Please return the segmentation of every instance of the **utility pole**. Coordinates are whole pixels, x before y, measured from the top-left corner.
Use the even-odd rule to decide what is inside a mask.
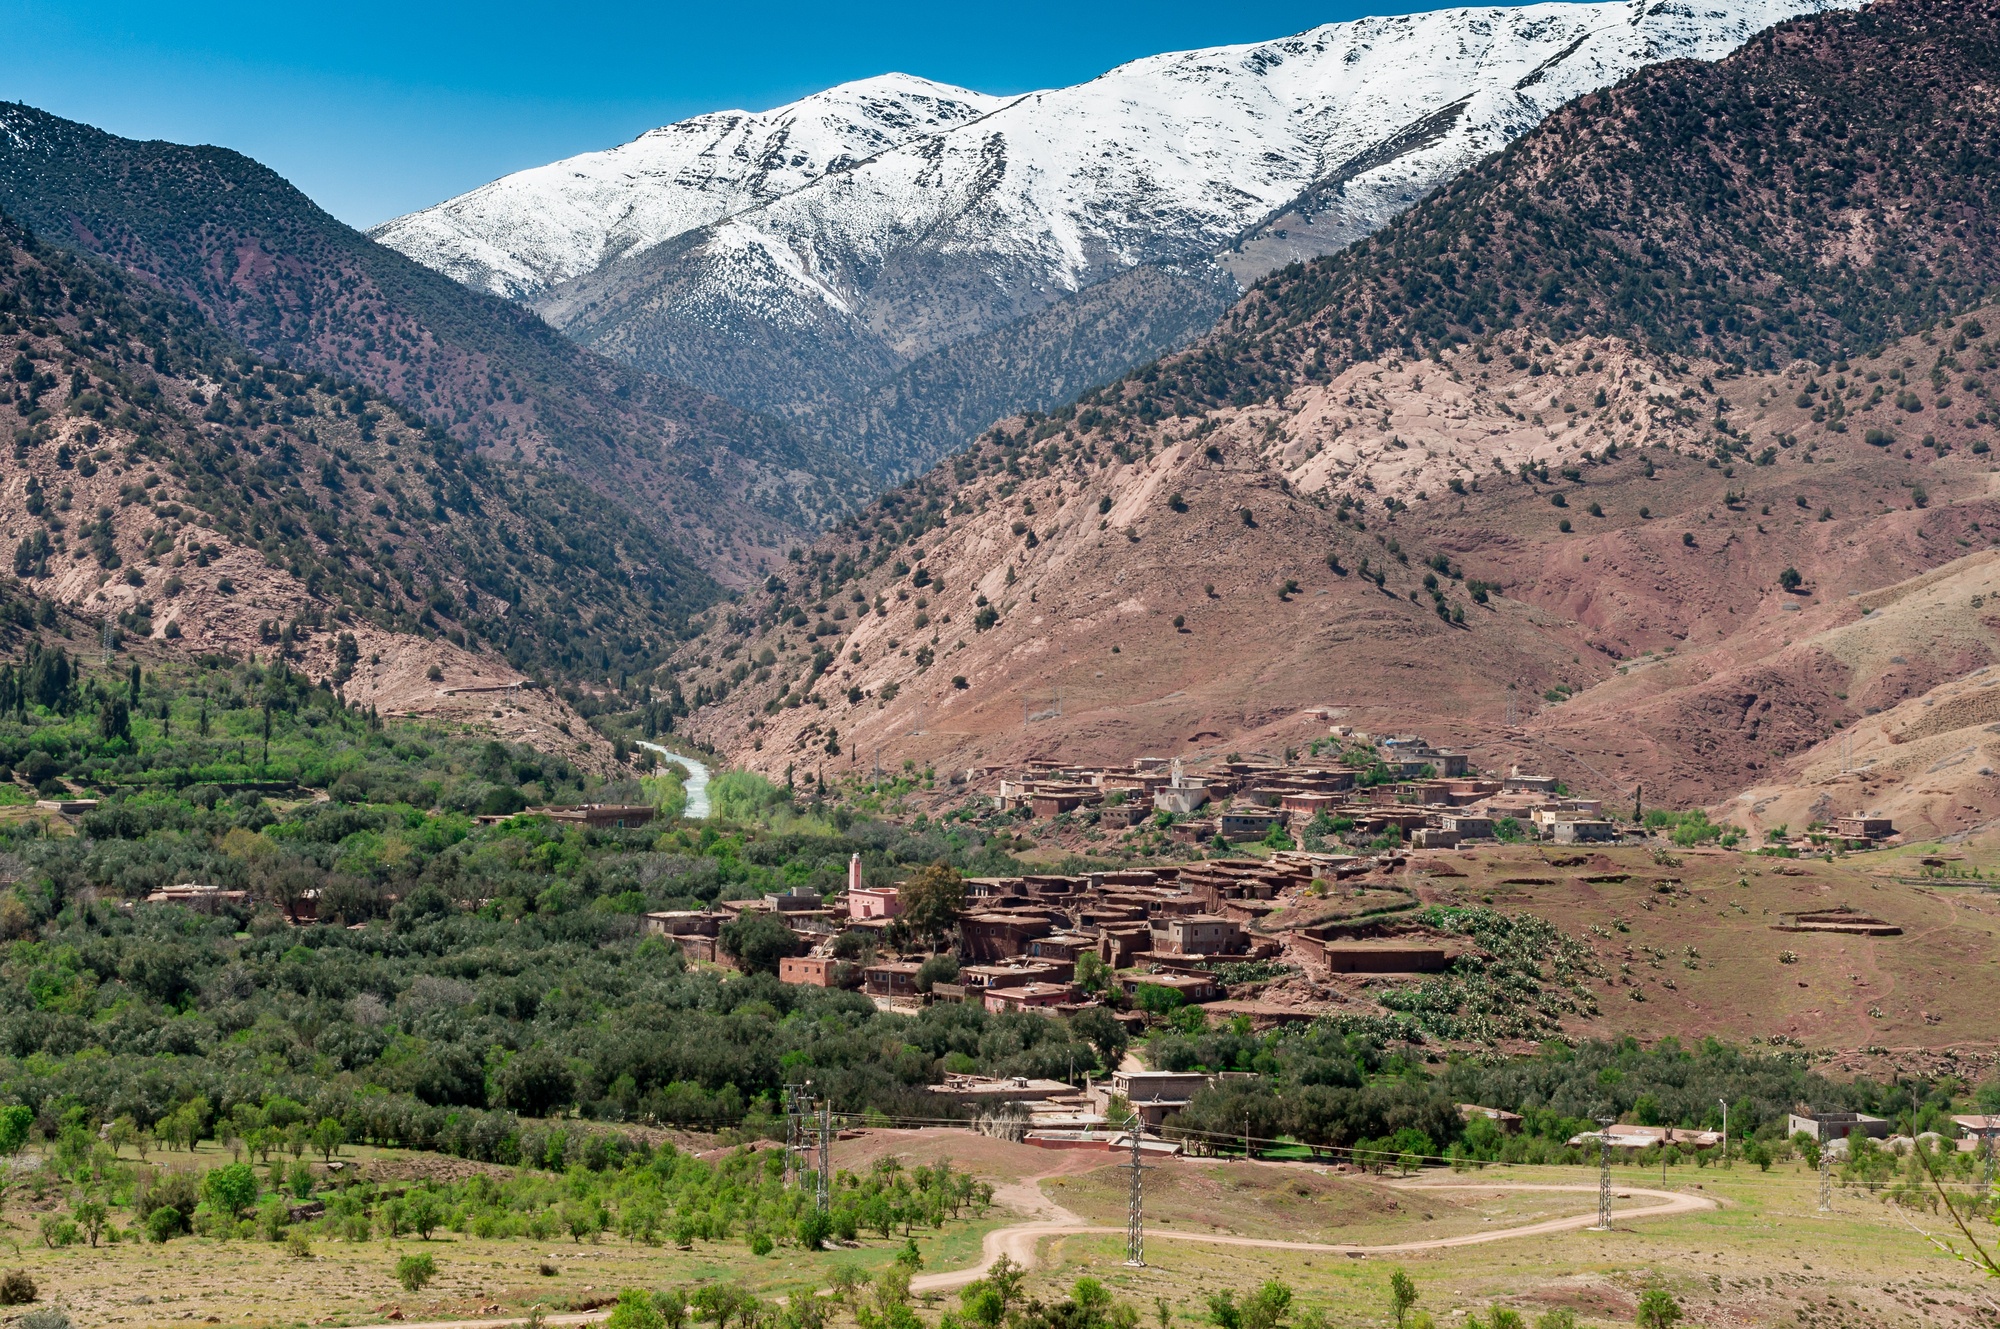
[[[1830,1151],[1826,1146],[1826,1142],[1822,1139],[1819,1160],[1819,1212],[1832,1212],[1831,1159]]]
[[[1729,1164],[1728,1105],[1726,1100],[1718,1099],[1722,1109],[1723,1122],[1722,1131],[1723,1163],[1726,1168]]]
[[[830,1196],[830,1151],[832,1132],[830,1100],[823,1102],[821,1108],[819,1138],[819,1168],[816,1201],[816,1208],[822,1212],[828,1211]]]
[[[1611,1214],[1612,1191],[1611,1184],[1609,1142],[1605,1128],[1612,1124],[1613,1118],[1598,1118],[1600,1130],[1597,1134],[1599,1149],[1599,1169],[1598,1224],[1590,1230],[1607,1232],[1612,1229]]]
[[[795,1162],[799,1122],[794,1094],[790,1085],[785,1085],[782,1094],[787,1126],[784,1163],[783,1186],[788,1190],[792,1187],[794,1179],[793,1171]]]
[[[1126,1264],[1131,1267],[1144,1267],[1143,1212],[1143,1169],[1141,1149],[1143,1123],[1135,1111],[1131,1124],[1130,1180],[1128,1208],[1128,1248]]]

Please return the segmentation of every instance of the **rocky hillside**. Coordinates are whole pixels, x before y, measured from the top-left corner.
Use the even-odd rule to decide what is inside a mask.
[[[1754,340],[1740,304],[1667,336],[1643,294],[1591,304],[1587,291],[1650,291],[1681,301],[1756,245],[1753,220],[1683,235],[1671,274],[1641,251],[1599,245],[1560,299],[1536,264],[1571,252],[1505,207],[1475,208],[1448,189],[1351,253],[1272,277],[1200,345],[1051,415],[1010,420],[970,455],[885,500],[762,597],[749,638],[712,634],[697,647],[699,697],[728,694],[694,719],[718,742],[763,764],[908,758],[972,766],[1034,754],[1106,759],[1291,747],[1324,730],[1323,707],[1374,730],[1409,729],[1468,745],[1484,764],[1552,767],[1583,789],[1682,805],[1725,801],[1751,785],[1803,789],[1824,772],[1829,740],[1877,714],[1963,709],[1951,689],[2000,650],[1983,608],[1997,521],[1989,379],[2000,366],[2000,319],[1983,300],[1973,239],[1989,234],[1981,189],[1986,163],[1899,178],[1926,207],[1882,208],[1883,255],[1848,249],[1864,284],[1831,267],[1770,280],[1787,305]],[[1638,78],[1549,122],[1496,163],[1498,196],[1557,208],[1568,190],[1647,198],[1648,206],[1586,213],[1597,228],[1635,234],[1705,188],[1698,171],[1665,171],[1630,190],[1611,162],[1555,176],[1543,164],[1696,101],[1728,110],[1730,87],[1818,86],[1832,100],[1838,71],[1872,88],[1886,67],[1899,95],[1975,100],[1996,56],[1975,6],[1927,0],[1801,20],[1716,66]],[[1774,177],[1763,210],[1804,234],[1875,213],[1836,207],[1815,164],[1836,127],[1853,144],[1875,130],[1856,98],[1851,116],[1800,117],[1786,153],[1804,165]],[[1420,330],[1452,304],[1449,268],[1419,288],[1405,238],[1496,272],[1526,264],[1478,329],[1429,343]],[[1991,765],[1975,751],[1960,771],[1981,796],[1924,795],[1937,774],[1784,797],[1804,804],[1899,799],[1919,822],[1950,830],[1992,806]],[[1699,131],[1683,123],[1686,154],[1755,161],[1763,122],[1719,113]],[[1912,154],[1929,161],[1962,129],[1912,110]],[[1294,296],[1331,291],[1312,312]]]
[[[588,347],[747,405],[783,414],[886,475],[904,475],[966,443],[991,420],[1026,407],[1044,409],[1184,341],[1225,308],[1236,284],[1364,235],[1571,99],[1658,60],[1716,58],[1776,20],[1823,7],[1823,0],[1738,0],[1695,7],[1634,2],[1442,11],[1333,24],[1273,42],[1154,56],[1080,84],[997,103],[974,94],[897,77],[844,87],[758,118],[724,114],[657,131],[621,149],[527,172],[381,228],[388,243],[491,288],[528,290],[559,274],[571,277],[535,296],[536,308]],[[999,381],[983,371],[999,336],[1004,357],[1028,372]],[[1159,271],[1145,290],[1097,288],[1144,267]],[[1154,301],[1159,285],[1176,286],[1169,306]]]
[[[13,574],[32,595],[172,652],[281,655],[359,703],[386,710],[472,719],[557,752],[591,745],[578,717],[524,677],[607,679],[654,664],[717,590],[696,565],[659,552],[649,526],[563,472],[483,459],[376,393],[330,376],[300,373],[252,355],[218,333],[198,310],[116,270],[55,248],[0,218],[0,435],[12,452],[0,493],[0,532]]]
[[[202,309],[229,336],[261,356],[362,382],[492,459],[525,461],[568,472],[614,499],[646,494],[642,516],[661,536],[726,579],[744,577],[859,493],[855,468],[766,419],[583,351],[518,305],[468,290],[335,221],[269,169],[227,150],[124,139],[23,106],[0,106],[0,207],[48,240],[106,259]]]
[[[2000,131],[1989,111],[2000,62],[2000,14],[1965,0],[1887,0],[1858,13],[1833,12],[1778,26],[1719,64],[1672,63],[1649,68],[1612,90],[1579,98],[1504,153],[1472,170],[1361,245],[1275,274],[1256,288],[1197,354],[1171,359],[1140,393],[1121,392],[1141,414],[1275,399],[1345,362],[1469,343],[1507,330],[1559,341],[1585,335],[1622,337],[1656,355],[1701,356],[1735,367],[1775,368],[1803,358],[1823,364],[1870,349],[1989,294],[2000,275]]]

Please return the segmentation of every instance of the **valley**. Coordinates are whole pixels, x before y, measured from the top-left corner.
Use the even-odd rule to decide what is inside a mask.
[[[536,168],[375,229],[381,241],[479,288],[523,299],[578,342],[616,359],[780,417],[891,481],[935,464],[993,420],[1025,409],[1045,410],[1197,336],[1248,283],[1289,262],[1335,251],[1378,227],[1572,98],[1656,61],[1717,59],[1770,23],[1824,7],[1819,0],[1735,0],[1701,11],[1636,3],[1455,10],[1329,25],[1277,41],[1159,56],[1115,68],[1086,83],[1001,99],[896,75],[850,84],[753,118],[733,111],[661,128],[612,151]],[[997,346],[1018,368],[997,382],[981,371]]]
[[[2000,836],[2000,16],[1970,0],[1721,0],[1698,6],[1631,1],[1377,16],[980,91],[909,73],[811,81],[504,177],[361,231],[246,155],[118,135],[14,101],[0,112],[0,653],[0,1301],[11,1325],[689,1329],[1274,1329],[1752,1325],[1837,1329],[1993,1324]],[[688,15],[659,68],[729,56]],[[617,111],[649,125],[723,100],[684,93]],[[814,29],[766,16],[756,39],[774,60]]]

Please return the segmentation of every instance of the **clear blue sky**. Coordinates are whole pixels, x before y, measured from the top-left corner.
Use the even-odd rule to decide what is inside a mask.
[[[763,109],[843,81],[896,69],[997,94],[1076,82],[1132,58],[1169,50],[1270,38],[1365,14],[1436,8],[1423,0],[1278,0],[961,3],[764,3],[524,5],[347,0],[342,4],[176,3],[172,0],[0,0],[0,100],[21,101],[128,136],[223,144],[269,163],[341,219],[362,227],[456,194],[506,172],[628,139],[648,128],[715,108]]]

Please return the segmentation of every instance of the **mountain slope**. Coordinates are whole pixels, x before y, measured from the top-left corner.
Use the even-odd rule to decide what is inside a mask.
[[[1006,100],[897,73],[845,84],[763,113],[721,110],[652,130],[628,143],[512,174],[464,195],[371,228],[369,236],[467,285],[512,299],[534,298],[549,287],[680,234],[773,199],[918,136],[967,123],[1003,105]]]
[[[570,470],[609,493],[644,492],[660,507],[648,520],[737,576],[837,508],[855,491],[854,470],[778,426],[724,403],[580,351],[525,309],[466,289],[339,224],[267,168],[226,150],[127,140],[21,106],[0,106],[0,206],[50,241],[97,254],[195,304],[251,350],[306,368],[344,374],[383,392],[469,445]]]
[[[1888,340],[1990,293],[2000,275],[2000,132],[1986,110],[2000,62],[2000,15],[1973,4],[1889,0],[1857,14],[1835,13],[1780,26],[1718,65],[1670,64],[1647,69],[1613,90],[1581,98],[1505,153],[1467,173],[1364,244],[1266,279],[1198,355],[1174,362],[1145,396],[1207,404],[1268,399],[1335,363],[1459,343],[1511,328],[1558,340],[1578,334],[1627,338],[1659,354],[1698,356],[1769,369],[1801,357],[1825,364]]]
[[[1737,0],[1722,5],[1544,4],[1515,9],[1464,9],[1330,25],[1280,41],[1159,56],[1125,65],[1083,85],[1029,94],[959,126],[934,130],[697,229],[655,238],[536,298],[537,308],[586,346],[761,409],[808,415],[828,442],[844,441],[831,424],[915,362],[1024,321],[1134,267],[1220,265],[1246,280],[1294,258],[1324,252],[1368,232],[1573,97],[1661,59],[1715,59],[1759,29],[1821,0]],[[890,475],[963,444],[987,403],[977,387],[923,374],[924,394],[862,440],[863,456]],[[1111,375],[1178,344],[1174,328],[1129,347],[1112,340],[1095,359]],[[1047,379],[1028,379],[1004,411],[1051,397]],[[1053,354],[1028,350],[1023,361],[1053,362]],[[692,217],[693,207],[661,204],[662,211]],[[692,184],[658,187],[685,196]]]
[[[1272,275],[1196,346],[1047,416],[1009,420],[969,456],[877,506],[814,550],[816,578],[760,605],[763,639],[740,643],[743,660],[773,659],[693,719],[717,741],[768,766],[850,752],[975,765],[1032,755],[1101,758],[1280,749],[1324,730],[1305,710],[1331,705],[1368,730],[1414,730],[1467,745],[1482,765],[1551,768],[1582,789],[1655,803],[1722,803],[1747,786],[1798,778],[1837,731],[1996,662],[1995,631],[1911,589],[1947,584],[1976,617],[2000,518],[1990,377],[2000,368],[2000,322],[1984,283],[1993,154],[1980,152],[1984,122],[1916,114],[1921,107],[1975,106],[2000,73],[1994,15],[1966,0],[1905,0],[1797,20],[1717,65],[1649,71],[1550,120],[1506,154],[1346,254]],[[1785,269],[1784,310],[1763,341],[1711,285],[1761,246],[1765,223],[1821,235],[1859,219],[1876,226],[1884,257],[1864,288],[1832,261]],[[1874,214],[1827,190],[1823,160],[1904,115],[1909,206]],[[1788,141],[1737,107],[1736,88],[1808,89]],[[1491,273],[1503,303],[1460,341],[1424,335]],[[1694,163],[1779,159],[1800,165],[1718,195]],[[725,678],[727,637],[711,633],[686,684],[712,700]],[[1623,153],[1651,125],[1670,125],[1671,153]],[[2000,796],[1990,775],[1954,785],[1975,808]],[[1829,358],[1763,367],[1801,337]],[[1633,242],[1580,247],[1571,210],[1603,235]],[[850,625],[819,604],[869,608]],[[1700,299],[1716,324],[1688,320]]]
[[[199,310],[113,268],[47,245],[0,216],[0,434],[13,448],[0,496],[0,526],[15,574],[34,592],[180,650],[281,653],[363,701],[438,714],[468,706],[521,720],[553,714],[543,694],[450,702],[445,688],[508,686],[527,672],[597,679],[658,661],[691,616],[717,598],[717,588],[691,562],[659,554],[646,524],[561,472],[481,459],[365,387],[261,361],[217,332]],[[341,635],[355,647],[342,662]]]

